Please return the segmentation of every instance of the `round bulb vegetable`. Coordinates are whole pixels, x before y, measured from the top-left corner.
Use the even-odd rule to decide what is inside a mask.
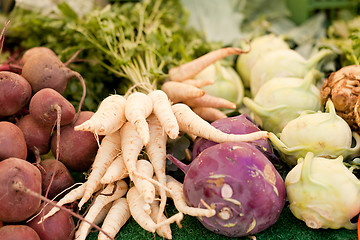
[[[269,34],[260,36],[253,39],[250,43],[251,51],[246,54],[239,55],[236,62],[236,69],[240,76],[243,81],[244,85],[248,87],[250,86],[250,82],[251,70],[261,56],[271,51],[283,49],[289,49],[289,45],[280,37],[276,36],[273,34]]]
[[[322,157],[314,157],[313,153],[309,152],[304,159],[299,159],[299,163],[287,174],[285,182],[288,199],[290,203],[290,209],[295,217],[304,221],[308,227],[316,229],[321,228],[327,228],[336,229],[341,228],[352,229],[356,229],[357,224],[349,221],[360,212],[360,182],[355,175],[350,172],[344,165],[342,155],[335,159],[330,159]]]
[[[269,227],[275,223],[279,217],[285,203],[285,187],[283,179],[266,156],[253,145],[245,142],[229,142],[215,145],[208,148],[203,151],[194,159],[190,165],[185,165],[178,160],[170,159],[185,172],[185,176],[183,184],[184,195],[188,205],[194,207],[200,207],[204,208],[204,202],[217,211],[213,217],[199,217],[199,219],[206,228],[216,233],[230,237],[238,237],[250,235],[257,233]]]
[[[311,71],[303,78],[284,77],[274,78],[266,82],[259,90],[253,100],[245,96],[243,100],[245,106],[255,113],[256,117],[253,118],[257,124],[261,125],[262,129],[272,132],[276,134],[281,132],[283,128],[289,121],[298,117],[302,111],[307,110],[320,111],[322,106],[320,102],[320,90],[313,84],[315,77],[314,78],[315,70]]]
[[[344,158],[352,154],[359,152],[360,148],[360,138],[357,133],[353,133],[345,120],[338,116],[331,100],[328,100],[326,107],[326,112],[315,112],[304,111],[299,117],[292,120],[284,127],[280,135],[280,139],[277,138],[275,134],[270,133],[270,139],[274,145],[278,148],[283,155],[286,162],[287,162],[291,165],[295,165],[298,158],[303,157],[309,152],[313,152],[317,156],[330,157],[334,158],[342,155]],[[352,148],[352,140],[353,136],[356,141],[356,145]]]
[[[210,65],[203,70],[195,76],[195,79],[209,79],[214,80],[214,84],[208,85],[201,88],[208,94],[217,97],[223,98],[238,105],[241,104],[242,100],[244,96],[244,87],[239,75],[232,67],[224,66],[219,62],[217,62],[211,65]]]
[[[313,69],[316,65],[321,60],[326,56],[332,53],[332,51],[327,49],[320,50],[317,54],[313,55],[310,59],[307,60],[297,52],[291,49],[280,50],[272,51],[261,56],[251,70],[250,84],[250,88],[252,96],[254,97],[264,83],[275,77],[292,77],[303,78],[309,70]]]

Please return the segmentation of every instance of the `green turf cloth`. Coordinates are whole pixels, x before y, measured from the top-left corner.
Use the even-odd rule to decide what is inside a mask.
[[[263,231],[255,235],[257,240],[357,240],[357,230],[335,229],[312,229],[306,226],[304,222],[295,218],[288,207],[286,204],[279,219],[274,225]],[[181,225],[183,226],[180,230],[175,223],[171,225],[172,232],[174,240],[194,239],[199,240],[199,239],[214,240],[229,239],[228,237],[222,236],[211,232],[204,227],[202,225],[196,218],[186,215],[185,215]],[[132,239],[136,240],[153,239],[160,240],[162,238],[155,234],[150,233],[141,228],[131,217],[117,235],[116,239]],[[97,239],[97,232],[91,232],[88,238],[89,240],[93,240]],[[170,215],[174,214],[175,210],[173,206],[168,206],[167,210]],[[246,236],[241,238],[236,238],[234,239],[249,240]]]

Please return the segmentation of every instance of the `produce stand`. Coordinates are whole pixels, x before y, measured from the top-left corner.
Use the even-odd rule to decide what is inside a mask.
[[[358,234],[357,230],[350,230],[342,228],[338,229],[312,229],[306,226],[305,222],[296,218],[290,210],[288,200],[285,205],[277,222],[268,228],[252,236],[241,237],[236,239],[271,240],[278,240],[282,239],[297,240],[341,240],[345,239],[354,240],[358,239]],[[315,15],[318,13],[325,13],[327,18],[326,27],[336,20],[340,10],[347,10],[353,13],[357,11],[358,6],[356,2],[351,0],[316,0],[285,0],[290,15],[289,18],[294,22],[289,25],[295,29],[294,24],[300,25],[313,17],[320,16],[319,19],[325,17],[321,15]],[[171,224],[172,238],[177,240],[194,239],[221,240],[230,238],[217,234],[206,229],[197,218],[184,214],[184,218],[181,222],[181,228],[174,223]],[[89,85],[91,100],[85,103],[85,108],[92,108],[95,110],[102,98],[99,99],[100,94],[106,95],[119,86],[120,85],[112,85],[115,78],[117,82],[119,76],[111,78],[104,78],[104,84],[98,79],[106,76],[106,73],[113,73],[117,71],[106,66],[106,72],[102,67],[107,64],[95,65],[93,72],[87,71],[81,65],[77,70],[82,71],[89,79],[98,73],[103,74]],[[143,229],[131,216],[116,236],[116,239],[164,239],[157,234],[149,232]],[[80,98],[80,92],[78,83],[71,82],[65,94],[72,100],[70,101],[77,103]],[[165,213],[171,216],[179,212],[175,207],[171,199],[168,198]],[[169,164],[172,168],[169,172],[176,175],[179,179],[183,179],[183,173],[173,165]],[[84,176],[90,173],[79,173],[72,172],[76,181],[81,182],[85,181]],[[184,154],[187,142],[182,144],[177,150],[171,149],[171,153],[180,153]],[[98,234],[97,230],[92,229],[87,238],[91,240],[97,239]],[[234,112],[228,111],[227,114],[231,116],[248,111],[241,108]],[[295,41],[291,38],[300,32],[290,31],[293,35],[290,37],[292,44],[297,46],[301,40]],[[69,48],[62,57],[68,59],[74,49]],[[286,167],[278,169],[284,180],[288,170],[283,171]],[[11,3],[0,5],[0,13],[3,6],[4,9],[11,9]],[[314,38],[310,44],[315,45],[317,33],[313,32],[311,34]],[[31,41],[22,39],[24,46],[31,45]],[[335,68],[336,63],[327,67],[328,72]],[[271,26],[276,26],[271,30],[276,32],[279,21]],[[205,51],[215,46],[206,46],[200,50]],[[53,24],[58,25],[63,27],[64,23],[60,21]],[[66,12],[68,5],[61,5],[62,9]],[[257,33],[245,35],[247,37],[254,37]],[[71,13],[65,17],[74,20]],[[352,218],[352,222],[356,223],[358,216]],[[18,34],[14,39],[19,38],[19,32],[15,31],[15,35]],[[245,89],[245,95],[249,95],[249,89]],[[114,62],[107,61],[103,61],[110,65]],[[192,3],[184,0],[184,5]],[[55,157],[51,154],[43,157]],[[191,136],[186,136],[185,139],[191,139]],[[234,34],[235,38],[241,36]],[[114,89],[106,88],[109,86],[113,87]],[[275,154],[280,155],[275,149]],[[260,27],[266,28],[266,24]],[[98,83],[99,89],[95,88]],[[119,87],[118,90],[125,90]],[[192,52],[192,57],[196,54]],[[74,68],[79,67],[75,64]],[[52,37],[47,36],[49,40]],[[62,51],[59,48],[55,50]],[[77,29],[80,33],[85,34]],[[15,42],[11,42],[12,46]],[[181,160],[185,160],[184,156]]]

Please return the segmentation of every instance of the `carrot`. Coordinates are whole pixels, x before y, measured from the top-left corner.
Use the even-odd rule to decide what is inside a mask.
[[[166,217],[160,210],[159,203],[158,205],[157,201],[154,201],[154,202],[150,204],[151,210],[150,216],[153,221],[156,222],[164,221],[167,219]],[[160,236],[167,239],[172,239],[172,232],[170,226],[170,224],[166,224],[168,225],[164,225],[156,229],[156,233]],[[160,221],[158,221],[158,216],[160,213]]]
[[[121,180],[114,183],[107,185],[107,187],[103,190],[101,192],[95,199],[93,203],[90,207],[85,217],[85,219],[89,222],[83,221],[80,224],[78,229],[75,233],[75,239],[78,240],[82,239],[86,239],[87,236],[89,232],[91,226],[88,222],[93,223],[95,219],[99,214],[102,209],[108,204],[120,198],[125,195],[127,190],[128,190],[128,186],[126,182],[122,180]]]
[[[203,119],[207,121],[212,122],[219,119],[227,118],[227,115],[218,109],[217,108],[207,107],[195,107],[193,108],[192,109],[194,113],[195,113]]]
[[[103,231],[107,233],[110,237],[114,238],[121,228],[127,221],[130,217],[131,215],[128,204],[125,197],[123,197],[118,199],[113,202],[110,209],[103,222],[102,227]],[[109,239],[103,232],[99,232],[98,239],[99,240],[109,240]]]
[[[205,94],[204,90],[191,85],[180,82],[167,81],[161,86],[161,90],[165,92],[169,98],[172,103],[182,102],[183,101],[187,99],[199,97],[203,96]]]
[[[106,171],[103,177],[101,178],[100,183],[104,184],[108,184],[125,178],[128,177],[128,173],[124,163],[123,157],[121,153],[119,153],[117,157],[115,159],[110,165]]]
[[[196,87],[201,88],[205,86],[212,85],[216,82],[214,81],[216,80],[207,78],[205,79],[190,79],[182,81],[182,83],[188,84]]]
[[[136,169],[136,163],[139,155],[143,147],[143,143],[134,125],[133,126],[130,122],[126,122],[122,128],[120,130],[120,136],[122,140],[121,143],[121,149],[124,162],[125,165],[129,175],[130,179],[133,180]]]
[[[166,150],[167,138],[162,127],[158,118],[154,115],[150,115],[148,119],[149,122],[150,136],[151,141],[149,143],[146,147],[146,151],[150,161],[152,164],[157,179],[162,185],[166,186]],[[156,223],[159,220],[165,208],[166,202],[166,193],[164,187],[159,189],[161,200],[159,214]]]
[[[172,194],[170,194],[170,196],[173,200],[175,206],[177,210],[183,213],[188,215],[200,217],[201,216],[211,217],[215,215],[216,213],[215,209],[207,209],[201,208],[191,207],[186,204],[186,201],[184,196],[182,183],[179,182],[171,176],[167,175],[167,186],[172,190]]]
[[[81,198],[83,195],[85,191],[86,186],[86,182],[84,183],[76,188],[75,188],[69,192],[56,203],[57,206],[62,206],[66,204],[71,203]],[[61,209],[57,207],[53,207],[42,219],[41,221],[43,221],[47,218],[53,215],[58,211]],[[103,185],[99,184],[94,191],[95,192],[96,192],[103,188]]]
[[[121,147],[120,134],[118,129],[117,131],[105,136],[102,141],[94,160],[93,165],[92,163],[91,171],[86,182],[86,188],[83,196],[79,203],[79,210],[85,202],[87,202],[94,192],[94,191],[99,184],[101,179],[109,166],[119,153]]]
[[[146,178],[151,178],[153,177],[153,167],[149,161],[142,159],[141,159],[137,161],[136,165],[137,173],[145,178],[141,178],[136,176],[133,179],[134,184],[137,189],[144,199],[145,203],[149,204],[153,202],[155,198],[155,186],[150,182],[145,179]]]
[[[236,109],[236,104],[227,100],[223,98],[218,97],[207,94],[204,95],[200,97],[188,99],[182,102],[190,107],[208,107],[219,108]]]
[[[151,92],[147,95],[152,99],[153,105],[153,112],[159,120],[167,135],[172,139],[174,139],[178,137],[179,133],[179,127],[176,119],[173,113],[171,108],[171,104],[166,93],[161,90],[156,90]]]
[[[236,141],[253,141],[262,138],[267,138],[270,134],[266,131],[259,131],[247,134],[228,134],[221,131],[217,129],[204,120],[193,112],[190,107],[185,104],[181,103],[177,103],[172,106],[173,111],[178,122],[179,123],[180,131],[185,132],[189,134],[201,137],[218,143]]]
[[[126,120],[125,115],[125,104],[126,100],[123,96],[116,94],[107,97],[101,102],[97,110],[91,118],[83,123],[79,125],[74,127],[74,130],[79,131],[89,131],[101,135],[107,135],[117,130],[124,124]]]
[[[155,223],[151,218],[144,210],[145,201],[144,200],[141,196],[136,187],[131,187],[128,192],[126,196],[127,202],[128,202],[130,211],[133,218],[142,228],[148,231],[153,233],[155,232],[157,228],[161,227],[161,226],[170,224],[176,221],[179,226],[181,226],[180,222],[183,218],[183,214],[180,212],[167,219],[158,223]]]
[[[134,125],[144,145],[147,145],[149,138],[149,132],[148,125],[145,119],[152,113],[153,109],[153,104],[151,98],[147,95],[143,93],[139,92],[134,92],[128,96],[125,106],[125,113],[126,119]]]
[[[210,52],[194,60],[174,68],[170,69],[168,74],[169,74],[168,78],[172,81],[182,81],[193,78],[195,76],[208,66],[214,63],[219,60],[231,55],[236,55],[248,52],[239,48],[231,47],[227,47],[225,48],[221,48]]]

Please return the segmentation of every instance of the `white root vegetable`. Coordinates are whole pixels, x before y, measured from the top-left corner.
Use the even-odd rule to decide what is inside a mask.
[[[57,206],[63,206],[63,205],[71,203],[81,198],[83,195],[85,191],[86,187],[86,182],[74,189],[69,192],[56,203]],[[61,209],[57,207],[53,207],[42,219],[41,222],[53,215]],[[103,186],[104,185],[100,184],[95,188],[94,192],[96,192],[103,188]]]
[[[189,134],[201,137],[219,143],[225,142],[246,141],[252,141],[263,138],[268,138],[270,134],[266,131],[259,131],[247,134],[228,134],[221,131],[212,126],[212,125],[193,112],[190,107],[185,104],[181,103],[177,103],[172,106],[173,111],[178,122],[179,123],[180,131],[185,132]]]
[[[128,177],[128,172],[125,165],[122,154],[120,152],[117,157],[115,159],[110,165],[106,171],[103,177],[101,178],[100,183],[105,185],[125,178]]]
[[[87,202],[94,192],[94,191],[99,184],[101,179],[112,162],[120,152],[121,145],[119,129],[117,131],[105,136],[102,141],[94,160],[91,171],[86,182],[86,188],[83,196],[79,203],[79,210],[83,205],[83,204]]]
[[[125,115],[127,120],[133,124],[136,128],[136,130],[141,138],[142,139],[143,145],[147,145],[149,141],[149,132],[148,125],[145,119],[152,113],[153,109],[153,104],[151,98],[147,95],[143,93],[139,92],[134,92],[128,96],[125,106]]]
[[[166,93],[161,90],[156,90],[151,92],[147,95],[152,99],[153,105],[153,113],[156,115],[165,131],[168,136],[172,139],[174,139],[178,137],[179,133],[179,127],[176,119],[173,113],[171,108],[171,104]]]
[[[158,203],[159,202],[155,201],[154,202],[150,204],[151,210],[150,216],[151,218],[154,222],[159,222],[164,221],[167,219],[165,215],[160,212],[160,208]],[[164,225],[156,229],[156,233],[161,237],[165,238],[166,239],[172,239],[172,233],[171,229],[170,224],[166,224],[168,225]],[[160,213],[160,220],[158,221],[158,216]]]
[[[172,192],[169,197],[171,197],[177,210],[185,214],[193,216],[202,216],[211,217],[215,215],[216,213],[215,209],[208,209],[191,207],[186,204],[186,201],[184,196],[182,183],[179,182],[171,176],[167,175],[167,185],[172,191]]]
[[[216,108],[206,107],[195,107],[193,108],[192,109],[194,113],[195,113],[203,119],[207,121],[211,122],[215,121],[219,119],[227,118],[227,115],[223,112],[220,110]]]
[[[103,231],[107,233],[110,237],[115,238],[116,234],[120,231],[121,227],[127,222],[131,215],[128,204],[125,197],[123,197],[118,199],[113,202],[110,209],[103,222],[102,227],[101,227]],[[98,239],[99,240],[108,240],[111,239],[107,237],[103,232],[99,232]]]
[[[77,240],[86,239],[86,238],[91,227],[91,226],[88,222],[95,222],[93,221],[103,208],[104,207],[108,204],[120,198],[125,195],[128,189],[128,186],[126,182],[122,180],[121,180],[111,184],[107,185],[107,186],[104,190],[103,189],[99,195],[97,195],[93,203],[90,207],[85,217],[85,220],[89,221],[87,222],[83,221],[80,224],[78,229],[75,233],[75,239]]]
[[[236,104],[227,100],[223,98],[217,97],[207,94],[203,95],[203,96],[195,98],[185,100],[182,102],[190,107],[208,107],[219,108],[236,109]]]
[[[236,55],[248,52],[239,48],[231,47],[227,47],[225,48],[221,48],[210,52],[194,60],[169,70],[169,79],[172,81],[183,81],[188,79],[192,79],[193,77],[199,73],[208,66],[218,61],[219,60],[231,55]]]
[[[155,232],[157,228],[161,227],[161,226],[170,224],[174,222],[177,222],[178,226],[181,227],[181,223],[180,223],[183,218],[183,214],[180,212],[172,216],[166,220],[162,221],[158,223],[155,223],[151,218],[144,210],[145,201],[144,200],[136,188],[137,187],[131,187],[128,192],[126,196],[129,206],[131,214],[135,221],[144,229],[148,231],[153,233]]]
[[[146,147],[146,151],[150,161],[152,164],[156,177],[160,184],[166,187],[166,151],[167,137],[162,127],[160,122],[156,116],[152,114],[148,119],[150,132],[150,136],[151,140]],[[167,196],[164,188],[160,188],[159,191],[161,200],[160,205],[159,214],[156,222],[158,222],[165,208]]]
[[[167,81],[161,86],[161,90],[164,91],[172,103],[175,103],[184,101],[184,100],[203,96],[206,92],[204,90],[191,85],[180,82]]]
[[[125,114],[125,106],[126,100],[123,96],[116,94],[107,97],[101,102],[97,110],[91,118],[83,123],[73,128],[77,131],[89,131],[99,135],[107,135],[114,132],[120,128],[126,121]]]
[[[133,181],[136,170],[136,163],[139,155],[143,147],[143,143],[140,137],[140,136],[136,130],[135,126],[130,123],[131,122],[126,122],[122,128],[120,130],[120,136],[122,140],[121,143],[121,149],[124,162],[125,165],[129,175],[130,179]]]
[[[149,161],[143,159],[139,159],[137,162],[136,166],[137,170],[137,174],[142,175],[140,176],[146,177],[145,178],[143,178],[136,176],[133,179],[134,184],[138,191],[142,196],[143,197],[146,204],[149,204],[153,202],[155,198],[155,187],[152,183],[145,179],[146,178],[148,178],[149,179],[153,177],[153,167]]]

